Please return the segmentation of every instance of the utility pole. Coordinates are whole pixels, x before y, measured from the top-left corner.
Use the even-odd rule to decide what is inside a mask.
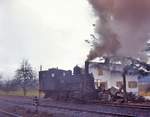
[[[42,71],[43,67],[44,66],[40,65],[40,71]]]
[[[39,85],[38,88],[38,95],[40,99],[40,94],[41,94]],[[40,71],[39,72],[43,70],[43,66],[41,64],[40,66]],[[39,81],[38,85],[40,83]]]
[[[38,113],[39,111],[38,107],[39,105],[39,100],[37,96],[36,95],[33,99],[33,104],[35,107],[35,112]]]
[[[127,102],[128,100],[127,96],[126,83],[126,79],[127,69],[126,66],[123,70],[122,76],[123,78],[123,89],[124,97],[124,101]]]

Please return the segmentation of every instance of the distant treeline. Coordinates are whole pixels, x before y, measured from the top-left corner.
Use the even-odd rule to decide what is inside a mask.
[[[0,90],[5,92],[8,93],[11,91],[13,91],[22,90],[24,95],[25,96],[28,90],[33,90],[38,88],[38,84],[37,73],[35,70],[34,71],[31,65],[28,61],[29,60],[23,60],[21,63],[21,64],[17,70],[15,71],[15,75],[13,79],[11,80],[3,80],[3,76],[1,74],[0,76]]]

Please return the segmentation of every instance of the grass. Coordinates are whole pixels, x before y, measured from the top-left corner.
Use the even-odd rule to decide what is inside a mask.
[[[144,96],[150,96],[150,92],[140,92],[139,95]]]
[[[21,90],[17,90],[19,91],[12,91],[8,92],[0,91],[0,95],[5,96],[24,96],[23,91]],[[26,96],[29,97],[38,96],[39,94],[38,90],[31,90],[27,91],[27,92]]]
[[[14,91],[6,92],[0,90],[0,95],[3,96],[24,96],[23,91],[21,90]],[[35,89],[36,90],[28,90],[26,96],[29,97],[39,96],[39,95],[39,91]],[[150,92],[145,93],[147,92],[140,92],[139,95],[144,96],[150,96]],[[42,92],[40,95],[41,96],[43,97],[44,95]]]

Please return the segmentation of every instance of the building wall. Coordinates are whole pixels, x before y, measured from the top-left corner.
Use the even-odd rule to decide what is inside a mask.
[[[108,71],[104,70],[100,70],[100,74],[99,75],[99,70],[91,69],[91,73],[93,73],[95,80],[96,89],[98,84],[99,87],[101,82],[103,83],[106,83],[107,84],[106,89],[113,87],[118,88],[120,87],[117,87],[117,82],[122,82],[123,80],[121,73],[112,73]],[[138,76],[134,75],[127,75],[126,78],[126,84],[127,92],[132,92],[136,94],[138,94],[138,80]],[[131,84],[135,83],[134,82],[137,84],[137,87],[135,88],[131,88],[132,85]],[[130,88],[129,86],[130,85]]]
[[[150,75],[146,75],[148,76],[140,76],[139,79],[139,94],[143,96],[150,96]]]

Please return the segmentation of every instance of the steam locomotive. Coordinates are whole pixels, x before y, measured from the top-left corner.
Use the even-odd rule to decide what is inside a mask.
[[[57,68],[53,68],[46,71],[40,71],[39,74],[39,81],[40,87],[39,87],[41,92],[44,92],[46,98],[47,97],[51,97],[52,99],[61,100],[75,99],[76,100],[90,100],[96,98],[96,92],[94,84],[94,78],[92,74],[89,74],[88,67],[89,67],[89,63],[87,62],[85,62],[85,70],[83,71],[80,67],[76,66],[74,67],[73,74],[71,70],[65,71],[67,70],[62,70]]]

